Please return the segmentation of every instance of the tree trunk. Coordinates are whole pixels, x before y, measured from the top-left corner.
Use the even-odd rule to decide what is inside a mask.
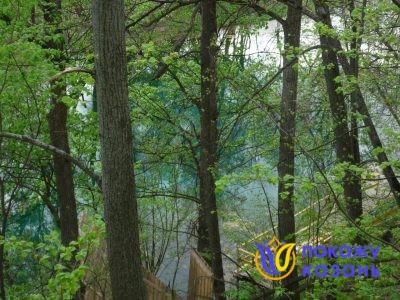
[[[63,245],[68,246],[70,242],[77,240],[79,235],[78,227],[78,223],[73,177],[72,162],[57,154],[53,154],[54,171],[56,179],[56,185],[60,216],[61,240]],[[58,100],[62,94],[56,94],[50,111],[48,115],[48,120],[50,131],[51,144],[56,147],[68,153],[70,152],[68,140],[67,123],[67,117],[68,113],[66,105]]]
[[[54,152],[53,157],[54,170],[56,182],[56,187],[60,216],[61,241],[63,245],[68,246],[71,241],[77,240],[79,235],[77,214],[74,187],[72,163]],[[61,98],[65,93],[65,84],[61,82],[56,82],[51,84],[51,108],[48,117],[51,144],[56,147],[68,153],[70,152],[68,138],[67,123],[68,109],[65,104],[61,102]],[[49,41],[45,43],[46,48],[59,51],[51,61],[62,70],[64,63],[62,54],[64,46],[64,41],[56,42],[52,35],[62,33],[58,27],[61,22],[61,0],[46,0],[41,3],[43,9],[45,22],[48,27],[48,33]]]
[[[133,136],[129,112],[128,93],[127,67],[125,43],[124,0],[93,0],[93,20],[96,78],[96,90],[99,109],[102,171],[102,188],[105,205],[105,212],[107,251],[111,282],[112,298],[118,300],[145,299],[145,292],[140,255],[138,221],[137,204],[135,193],[135,184],[133,158]]]
[[[59,154],[53,153],[53,160],[57,197],[59,209],[59,220],[61,235],[61,241],[64,246],[68,246],[72,241],[76,241],[79,236],[79,229],[74,186],[72,162],[66,159]],[[51,83],[51,108],[47,117],[49,128],[51,144],[55,147],[64,151],[70,153],[67,124],[68,112],[68,108],[61,100],[62,96],[65,95],[66,89],[65,83],[60,80]],[[62,19],[61,0],[46,0],[41,3],[44,14],[44,19],[47,26],[47,31],[48,39],[45,43],[46,48],[58,51],[51,60],[61,71],[64,67],[64,39],[54,39],[54,34],[62,35],[60,27]],[[74,299],[83,299],[84,295],[84,284],[77,293]],[[69,263],[73,266],[74,260]]]
[[[294,165],[295,155],[294,150],[295,146],[296,112],[297,91],[298,83],[297,58],[293,65],[283,70],[283,80],[281,104],[280,137],[278,173],[280,179],[278,186],[278,224],[279,238],[291,243],[295,243],[295,223],[293,198],[294,190]],[[288,7],[287,17],[283,26],[284,34],[284,45],[283,65],[287,65],[292,60],[287,57],[294,52],[300,45],[301,18],[303,13],[295,7],[301,7],[302,1],[296,0],[293,6]],[[293,272],[286,278],[282,281],[285,288],[294,293],[289,299],[299,299],[299,294],[295,292],[298,288],[297,273],[296,267]]]
[[[56,186],[60,215],[61,239],[63,245],[67,246],[72,241],[77,240],[79,235],[78,226],[78,222],[74,189],[72,162],[55,153],[54,152],[53,157],[54,171],[56,179]],[[65,84],[61,82],[56,82],[51,84],[51,90],[52,94],[51,103],[52,106],[48,116],[51,144],[56,147],[68,153],[70,152],[68,138],[67,123],[68,109],[65,104],[61,102],[61,98],[65,93]],[[61,30],[57,28],[61,21],[61,0],[49,0],[42,3],[44,14],[44,18],[50,29],[47,35],[62,34]],[[47,48],[56,50],[60,52],[52,60],[54,64],[62,68],[63,64],[62,57],[62,53],[64,46],[64,41],[57,42],[52,39],[45,44]]]
[[[377,155],[378,162],[381,164],[385,164],[389,162],[388,157],[386,153],[383,149],[383,145],[381,141],[375,126],[370,115],[366,104],[363,96],[358,86],[355,94],[357,95],[356,99],[357,110],[363,117],[364,124],[367,129],[370,141],[374,149],[382,149],[382,151],[379,151]],[[382,171],[388,183],[398,205],[400,206],[400,184],[393,169],[391,165],[387,165],[382,167]]]
[[[198,222],[197,233],[198,237],[197,242],[197,249],[198,251],[206,261],[209,265],[212,265],[211,256],[206,254],[210,249],[208,228],[206,220],[206,215],[204,209],[204,205],[200,205],[199,209],[198,210]]]
[[[361,161],[359,145],[359,137],[358,122],[356,114],[357,114],[357,107],[356,103],[358,102],[358,96],[356,92],[352,92],[350,96],[351,108],[350,141],[351,139],[351,154],[352,164],[359,166]],[[351,180],[355,188],[353,201],[349,205],[348,212],[350,216],[354,219],[359,218],[362,214],[363,210],[362,205],[362,201],[361,178],[355,174],[351,174]],[[361,40],[355,37],[354,37],[350,43],[350,47],[356,54],[354,57],[350,58],[351,71],[351,75],[358,79],[359,71],[359,63],[358,52],[360,48]],[[353,33],[356,34],[358,30],[357,20],[352,17],[352,24],[351,28]],[[350,1],[349,6],[350,14],[352,14],[355,9],[355,5],[354,1]]]
[[[339,70],[339,63],[333,46],[336,42],[332,37],[320,34],[320,42],[323,47],[322,57],[324,68],[324,72],[331,112],[333,119],[334,131],[336,146],[336,154],[338,163],[345,163],[354,164],[352,152],[352,140],[348,124],[347,109],[343,93],[336,91],[342,86],[334,80],[340,75]],[[346,203],[347,215],[354,220],[361,216],[362,210],[360,212],[360,207],[362,208],[360,186],[354,178],[354,174],[348,169],[346,169],[343,181],[344,196]],[[326,25],[331,23],[330,19],[329,8],[319,1],[315,1],[316,11],[318,16]]]
[[[362,115],[364,124],[367,129],[367,132],[371,143],[374,149],[383,149],[383,145],[381,141],[375,126],[372,119],[360,88],[357,83],[354,93],[354,98],[355,103],[358,113]],[[387,164],[382,169],[384,175],[389,184],[391,190],[393,194],[398,205],[400,206],[400,183],[397,178],[393,169],[388,163],[389,161],[385,151],[380,151],[377,155],[378,162],[381,164]],[[351,65],[344,54],[338,54],[338,58],[345,74],[346,75],[352,75],[352,70]],[[331,49],[343,50],[340,41],[332,37],[330,45]],[[322,9],[322,11],[327,15],[321,21],[332,28],[332,24],[330,18],[329,11],[327,8],[326,10]]]
[[[383,173],[388,183],[396,201],[397,205],[400,206],[400,183],[391,165],[388,164],[389,160],[387,154],[383,149],[383,145],[377,131],[370,114],[359,85],[357,83],[355,92],[353,92],[354,96],[355,105],[357,110],[359,114],[363,116],[363,121],[367,131],[371,144],[374,149],[382,149],[376,156],[379,163],[385,165],[382,168]],[[351,65],[343,55],[339,55],[340,64],[342,65],[343,70],[346,75],[351,75],[352,73]],[[333,47],[341,50],[341,44],[337,39]]]
[[[201,127],[200,146],[201,144],[200,164],[199,168],[200,176],[200,196],[201,208],[200,218],[204,213],[204,219],[207,224],[209,249],[209,255],[211,256],[212,270],[215,278],[214,283],[214,294],[217,299],[224,299],[225,284],[224,283],[222,255],[221,250],[217,208],[215,190],[215,180],[214,176],[217,159],[217,145],[218,141],[217,121],[218,115],[217,104],[216,69],[217,47],[217,38],[216,5],[216,0],[206,0],[202,2],[202,22],[201,45],[201,103],[200,107]]]

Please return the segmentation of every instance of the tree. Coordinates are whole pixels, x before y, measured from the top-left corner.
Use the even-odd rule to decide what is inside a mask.
[[[56,189],[60,215],[59,219],[60,223],[61,239],[63,245],[67,246],[73,241],[77,241],[79,236],[78,216],[77,212],[73,174],[72,162],[53,152],[53,159],[54,171],[56,182]],[[68,114],[68,108],[61,98],[66,94],[66,84],[61,80],[56,80],[50,83],[51,89],[51,108],[47,116],[50,134],[51,144],[55,147],[68,153],[70,153],[67,124]],[[61,0],[46,0],[41,3],[44,14],[44,18],[47,28],[47,39],[44,44],[47,49],[55,51],[51,59],[58,69],[63,70],[65,62],[63,33],[60,26],[62,20],[61,13]],[[84,285],[79,293],[75,298],[79,299],[84,297]],[[74,259],[71,263],[73,266]]]
[[[63,244],[67,246],[72,241],[76,241],[78,237],[78,223],[73,176],[72,163],[54,152],[53,157],[54,171],[56,179],[56,187],[58,202],[60,209],[60,217],[61,239]],[[51,82],[51,108],[48,117],[48,121],[50,132],[50,136],[52,145],[68,153],[70,152],[69,146],[67,125],[68,107],[60,100],[65,94],[65,84],[61,81]],[[41,3],[47,28],[47,42],[45,42],[45,47],[56,52],[51,60],[59,69],[63,69],[64,63],[64,44],[62,36],[62,31],[58,28],[61,23],[61,0],[46,0]]]
[[[388,183],[395,200],[398,206],[400,206],[400,183],[397,177],[393,167],[390,162],[382,141],[379,135],[366,103],[362,92],[360,88],[357,83],[354,91],[352,96],[353,100],[353,104],[357,112],[362,116],[363,122],[367,130],[370,142],[374,149],[376,149],[376,157],[378,161],[381,165],[382,171]],[[356,69],[354,69],[354,63],[351,59],[350,64],[341,54],[339,58],[345,74],[351,76]]]
[[[329,9],[324,11],[312,10],[313,1],[250,1],[236,0],[212,1],[95,1],[96,49],[93,56],[92,13],[88,1],[64,0],[4,0],[0,9],[0,298],[73,299],[83,281],[88,289],[109,298],[126,299],[145,299],[141,268],[149,270],[166,283],[183,292],[187,286],[184,254],[196,243],[215,274],[215,298],[263,299],[268,298],[396,298],[399,293],[398,270],[399,207],[394,205],[386,180],[397,181],[399,144],[399,23],[397,1],[317,1]],[[288,279],[271,284],[253,265],[256,243],[265,243],[274,235],[301,248],[305,245],[316,246],[365,244],[381,248],[374,263],[381,275],[375,278],[370,267],[365,277],[357,276],[357,264],[354,279],[341,276],[305,277],[293,274]],[[80,219],[79,238],[66,246],[61,243],[58,192],[67,189],[75,193]],[[73,164],[69,187],[55,173],[53,155]],[[310,252],[307,258],[297,256],[297,264],[314,266],[329,263]],[[351,261],[338,255],[333,261],[343,271]],[[92,89],[97,83],[100,98],[101,132],[100,136],[96,94]],[[223,280],[232,276],[239,281],[222,287]],[[354,199],[347,198],[350,183],[354,186]],[[378,166],[392,169],[392,174],[376,171]],[[361,255],[362,245],[351,249]],[[107,252],[104,218],[107,223]],[[345,152],[340,161],[339,151]]]
[[[354,141],[351,136],[351,132],[348,126],[348,112],[345,98],[342,91],[340,91],[341,84],[336,79],[340,76],[338,59],[334,50],[335,41],[333,37],[326,33],[320,32],[320,42],[323,47],[322,58],[324,69],[324,73],[329,101],[331,111],[333,120],[334,131],[336,147],[336,154],[338,163],[342,163],[350,165],[355,163],[355,159],[352,147]],[[347,165],[345,167],[343,180],[344,198],[346,202],[347,213],[354,221],[362,215],[361,188],[356,179],[357,175],[352,172]],[[319,1],[315,1],[317,15],[326,24],[331,24],[328,6]]]
[[[222,256],[219,229],[218,214],[215,190],[215,175],[217,160],[218,129],[217,87],[216,61],[217,57],[217,27],[216,4],[216,0],[207,0],[202,2],[202,24],[200,56],[201,64],[201,97],[200,112],[201,126],[200,145],[201,149],[200,156],[199,172],[200,184],[200,216],[204,219],[208,233],[207,236],[209,249],[203,249],[211,255],[211,262],[213,273],[215,277],[214,284],[214,293],[217,299],[224,299],[224,293],[225,289]],[[199,234],[206,234],[202,232]]]
[[[135,181],[133,163],[133,146],[132,131],[129,112],[128,95],[127,66],[125,44],[124,0],[93,0],[93,22],[97,97],[99,108],[102,172],[102,186],[105,216],[107,249],[113,299],[144,299],[145,295],[140,254],[137,206],[135,192]]]
[[[295,1],[294,6],[288,6],[287,17],[283,24],[284,36],[284,43],[283,66],[291,65],[283,70],[283,79],[281,105],[281,116],[279,128],[280,132],[279,158],[278,169],[279,180],[278,187],[278,223],[279,237],[287,242],[293,243],[296,241],[295,234],[295,210],[293,201],[294,187],[295,144],[296,124],[296,111],[298,76],[298,58],[293,63],[291,57],[297,54],[300,44],[301,20],[302,15],[300,10],[296,7],[301,7],[302,1]],[[295,293],[291,298],[299,299],[296,267],[291,275],[283,282],[284,287]]]

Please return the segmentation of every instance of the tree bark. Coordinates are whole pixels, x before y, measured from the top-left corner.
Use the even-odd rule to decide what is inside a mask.
[[[352,140],[348,124],[347,108],[343,93],[336,91],[342,86],[335,79],[340,75],[339,70],[339,64],[334,48],[335,40],[330,36],[320,34],[320,43],[325,48],[322,53],[322,57],[324,68],[324,73],[329,101],[333,120],[335,140],[336,144],[336,154],[338,163],[345,163],[354,164],[354,158],[352,154]],[[360,185],[358,184],[354,174],[347,168],[343,180],[344,197],[346,202],[346,210],[350,218],[354,220],[361,216],[362,209]],[[331,24],[329,9],[327,6],[319,1],[315,1],[316,10],[318,17],[326,24]]]
[[[283,71],[283,81],[281,102],[280,137],[278,173],[280,179],[278,186],[278,226],[279,238],[291,243],[295,243],[295,223],[293,198],[294,190],[294,168],[295,152],[296,110],[298,79],[298,73],[297,68],[298,58],[296,61]],[[302,1],[296,0],[293,6],[288,7],[287,17],[283,26],[284,34],[284,45],[283,66],[289,64],[292,60],[288,55],[293,53],[300,45],[301,20],[302,14],[296,7],[301,7]],[[299,294],[294,291],[298,291],[297,268],[286,278],[282,282],[284,287],[294,294],[286,299],[299,299]]]
[[[210,255],[207,255],[207,251],[208,253],[210,248],[209,240],[208,225],[207,227],[206,215],[204,209],[204,205],[200,205],[199,209],[198,210],[198,217],[197,236],[198,234],[197,243],[197,249],[198,251],[209,265],[211,266],[212,265],[212,261]],[[200,174],[199,177],[201,176]]]
[[[201,208],[200,217],[204,217],[204,219],[207,224],[209,251],[207,251],[211,257],[212,270],[215,278],[214,283],[214,292],[216,299],[224,299],[224,293],[225,289],[221,248],[220,240],[218,216],[215,189],[215,180],[214,176],[217,160],[217,150],[218,136],[217,121],[218,120],[216,75],[217,43],[216,0],[206,0],[202,2],[202,24],[200,58],[201,58],[201,100],[200,109],[201,127],[200,144],[201,148],[199,172],[200,172],[200,196]]]
[[[60,214],[61,240],[63,245],[68,246],[71,241],[77,240],[79,235],[77,214],[74,188],[72,162],[53,152],[53,160],[58,202]],[[61,102],[61,98],[65,93],[66,88],[64,83],[60,81],[55,81],[51,83],[51,108],[48,117],[51,144],[55,147],[70,154],[67,125],[68,109],[65,104]],[[53,34],[63,34],[59,27],[61,20],[61,0],[46,0],[41,3],[43,9],[45,22],[48,27],[48,40],[45,44],[46,48],[59,51],[51,60],[59,69],[63,69],[63,57],[64,41],[59,39],[55,40]]]
[[[119,300],[145,299],[145,292],[140,255],[138,221],[137,204],[135,192],[135,183],[133,159],[133,136],[129,112],[126,49],[125,49],[124,0],[93,0],[93,20],[96,78],[96,89],[99,108],[102,172],[102,188],[105,205],[106,236],[108,259],[111,281],[112,299]]]
[[[71,242],[77,240],[79,235],[77,212],[75,195],[74,190],[73,173],[71,161],[58,154],[53,153],[54,172],[56,179],[56,185],[60,216],[61,240],[63,245],[67,246]],[[64,103],[55,100],[48,116],[48,120],[50,131],[51,144],[67,153],[70,153],[67,128],[67,117],[68,113],[67,108]]]

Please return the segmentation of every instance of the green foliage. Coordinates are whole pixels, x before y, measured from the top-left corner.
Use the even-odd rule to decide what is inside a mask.
[[[73,242],[67,247],[61,246],[59,234],[55,231],[45,236],[43,242],[35,243],[11,236],[5,240],[4,245],[7,258],[7,263],[13,267],[10,271],[9,276],[13,279],[14,284],[8,288],[7,293],[11,299],[26,299],[29,294],[28,299],[73,299],[73,297],[78,290],[86,274],[88,267],[85,263],[89,252],[93,251],[94,247],[99,247],[99,240],[104,236],[104,225],[100,219],[94,218],[90,220],[97,225],[88,226],[84,224],[82,234],[77,242]],[[95,227],[99,231],[90,231]],[[40,292],[36,291],[40,286]]]
[[[368,2],[364,9],[359,2],[351,13],[344,1],[329,1],[333,28],[303,16],[302,43],[301,48],[284,48],[281,29],[272,19],[271,14],[286,18],[287,7],[284,3],[263,1],[239,1],[235,3],[221,1],[217,12],[220,35],[215,42],[219,50],[217,59],[218,113],[218,161],[212,172],[216,180],[216,190],[225,252],[236,260],[236,244],[254,254],[254,237],[259,236],[258,242],[264,242],[276,233],[271,229],[277,225],[277,187],[280,180],[288,187],[294,184],[295,194],[293,198],[296,215],[297,240],[303,243],[331,238],[331,245],[352,244],[361,237],[368,243],[382,247],[377,265],[382,274],[379,278],[332,278],[308,280],[302,296],[311,299],[334,297],[341,299],[395,299],[398,294],[399,254],[394,248],[374,238],[390,230],[396,243],[399,239],[399,212],[392,212],[394,205],[381,170],[390,165],[398,174],[400,145],[399,57],[398,7],[389,1]],[[129,83],[130,114],[134,131],[136,187],[139,206],[142,259],[146,268],[161,275],[168,261],[183,269],[180,263],[189,247],[194,245],[198,220],[200,139],[200,45],[201,14],[194,4],[178,1],[167,3],[125,1],[128,27],[126,37]],[[103,214],[103,200],[96,183],[74,167],[75,190],[79,215],[88,217],[87,225],[81,224],[81,238],[67,247],[61,246],[58,226],[48,207],[59,213],[51,154],[17,141],[0,138],[0,178],[4,183],[5,207],[1,209],[0,220],[6,222],[1,242],[5,249],[6,291],[9,299],[71,299],[87,275],[97,272],[104,281],[108,280],[105,266],[89,261],[90,253],[98,251],[104,260],[104,225],[98,216]],[[42,8],[37,0],[18,1],[2,0],[0,7],[0,131],[27,135],[48,144],[50,140],[47,120],[52,94],[48,80],[64,68],[77,66],[92,70],[94,58],[91,33],[90,1],[62,0],[62,19],[53,26],[45,25]],[[359,76],[341,75],[335,79],[340,86],[336,92],[345,95],[347,108],[351,107],[351,94],[360,88],[383,145],[376,148],[371,147],[367,129],[362,125],[366,117],[349,109],[348,120],[355,118],[359,131],[358,139],[361,149],[361,164],[336,163],[334,129],[324,78],[324,68],[332,69],[333,65],[324,66],[321,62],[322,49],[302,53],[304,49],[318,44],[318,34],[340,40],[342,48],[334,51],[348,60],[358,59]],[[71,73],[62,75],[60,83],[67,85],[67,92],[60,100],[68,106],[68,131],[71,154],[96,172],[101,173],[97,104],[94,92],[95,79],[86,73]],[[289,60],[299,55],[299,62],[292,67],[298,71],[297,108],[295,143],[295,174],[279,178],[276,173],[280,140],[281,74],[277,75],[283,54]],[[362,184],[365,214],[359,222],[360,230],[349,224],[338,209],[337,204],[344,208],[343,183],[346,173],[359,177]],[[227,290],[228,298],[248,299],[261,291],[253,284],[241,281],[240,286]],[[249,263],[244,269],[261,284],[269,285]],[[44,42],[66,42],[64,51],[45,49]],[[272,297],[278,298],[288,292],[277,283]],[[384,152],[388,157],[388,162],[376,164],[376,156]],[[314,12],[313,4],[303,3],[305,9]],[[61,59],[60,66],[52,63],[53,58]],[[347,261],[339,258],[336,263],[343,266]],[[362,43],[352,50],[350,42]],[[262,49],[260,41],[273,48]]]
[[[229,289],[226,291],[226,295],[228,299],[233,299],[244,300],[249,299],[254,295],[258,293],[259,291],[255,286],[251,284],[246,282],[241,282],[240,285],[238,289]]]

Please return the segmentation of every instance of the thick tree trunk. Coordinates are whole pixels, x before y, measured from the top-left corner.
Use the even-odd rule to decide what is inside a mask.
[[[324,47],[322,57],[324,68],[324,72],[331,112],[333,118],[334,132],[336,144],[336,154],[338,163],[354,163],[352,152],[352,140],[348,124],[347,109],[343,93],[337,91],[341,86],[335,79],[340,75],[339,70],[339,63],[333,46],[335,42],[334,38],[324,35],[320,35],[320,44]],[[347,169],[344,176],[343,181],[344,197],[345,197],[347,213],[353,220],[361,216],[362,209],[360,186],[354,178],[353,173]],[[319,1],[315,1],[316,11],[320,19],[327,24],[331,24],[329,12],[329,8]]]
[[[295,243],[295,223],[293,198],[294,190],[293,180],[294,174],[294,165],[295,155],[294,150],[295,146],[296,112],[297,91],[298,83],[297,59],[296,62],[283,71],[283,80],[281,106],[280,137],[278,172],[280,180],[278,186],[278,224],[279,238],[288,242]],[[284,31],[284,43],[285,45],[283,59],[283,65],[287,65],[292,60],[287,57],[294,52],[300,45],[301,20],[302,14],[296,7],[301,7],[303,1],[295,0],[295,6],[288,6],[287,18],[283,27]],[[299,294],[296,292],[298,288],[297,273],[296,267],[291,275],[283,280],[283,286],[293,293],[289,299],[299,299]],[[285,180],[289,177],[291,179]]]
[[[204,217],[205,222],[207,223],[209,250],[209,254],[211,257],[212,270],[215,278],[214,283],[214,291],[216,299],[224,299],[223,294],[225,290],[222,256],[221,250],[217,208],[215,190],[215,180],[214,175],[217,159],[217,142],[218,137],[217,124],[218,113],[217,106],[216,68],[217,48],[216,44],[217,36],[216,7],[216,0],[204,0],[202,6],[201,60],[201,96],[202,96],[200,108],[201,124],[201,130],[200,143],[201,147],[200,162],[200,192],[201,210],[200,217]]]
[[[145,299],[145,292],[140,255],[138,221],[137,204],[135,193],[135,184],[133,158],[133,137],[129,113],[128,92],[127,67],[125,43],[124,0],[93,0],[93,19],[97,98],[99,107],[102,170],[102,188],[105,206],[106,235],[108,259],[111,281],[112,297],[116,300],[122,300]]]

